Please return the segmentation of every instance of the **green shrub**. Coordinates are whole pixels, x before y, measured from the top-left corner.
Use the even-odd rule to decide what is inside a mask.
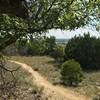
[[[84,36],[81,36],[75,37],[69,40],[70,41],[66,44],[65,53],[65,60],[74,59],[79,62],[82,66],[83,69],[88,70],[96,70],[100,69],[100,59],[99,61],[100,57],[100,38],[92,37],[91,38],[89,34],[84,34]]]
[[[72,59],[73,60],[69,60],[65,62],[62,64],[61,75],[62,76],[61,79],[65,85],[70,85],[70,86],[74,85],[78,85],[78,83],[82,81],[83,77],[82,69],[81,68],[79,63]]]
[[[61,45],[56,45],[55,49],[54,50],[51,54],[51,55],[55,60],[59,62],[63,62],[64,60],[64,47]]]
[[[45,51],[44,54],[49,55],[51,55],[52,51],[53,53],[56,45],[56,40],[54,36],[49,37],[51,38],[47,37],[46,36],[44,43],[45,47]]]
[[[29,55],[39,55],[40,51],[40,49],[39,45],[37,41],[35,41],[31,43],[28,43],[28,50],[27,51]]]
[[[54,53],[54,51],[56,44],[55,37],[51,36],[50,38],[48,37],[41,37],[35,38],[32,36],[31,35],[29,39],[23,38],[17,41],[17,44],[16,42],[18,53],[21,55],[50,55],[53,51]]]

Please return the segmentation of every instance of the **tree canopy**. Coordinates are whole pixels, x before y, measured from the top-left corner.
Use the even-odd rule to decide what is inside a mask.
[[[48,30],[53,28],[58,29],[63,29],[70,30],[81,27],[87,24],[91,23],[95,24],[94,23],[93,21],[98,22],[100,22],[100,11],[99,7],[100,3],[100,0],[29,0],[25,1],[23,0],[19,1],[21,0],[14,1],[16,0],[1,0],[0,3],[0,51],[7,46],[15,41],[22,36],[25,36],[26,34],[41,33],[45,32]],[[27,14],[27,12],[30,17],[27,17],[27,19],[23,19]]]

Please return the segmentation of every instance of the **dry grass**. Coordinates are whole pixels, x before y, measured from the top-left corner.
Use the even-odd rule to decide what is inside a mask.
[[[22,56],[24,57],[17,56],[13,56],[15,57],[11,57],[11,59],[25,63],[31,66],[32,66],[33,69],[36,70],[47,79],[52,82],[59,82],[60,80],[60,69],[56,67],[58,66],[57,63],[55,63],[54,59],[49,57],[43,56],[26,57]],[[91,97],[93,97],[98,94],[100,94],[100,71],[96,72],[88,72],[90,73],[84,72],[85,78],[81,84],[80,83],[79,87],[74,88],[68,87],[66,88],[70,88],[72,90],[76,91],[81,94]]]
[[[57,67],[59,66],[57,65],[59,64],[55,63],[54,59],[49,57],[43,56],[28,57],[22,56],[24,57],[16,56],[18,57],[15,56],[10,58],[14,60],[16,60],[27,64],[31,66],[32,66],[33,69],[39,71],[37,72],[41,73],[41,75],[51,82],[54,82],[52,83],[60,81],[60,72],[58,71],[60,71]]]
[[[76,91],[80,93],[81,94],[88,95],[86,96],[94,97],[96,95],[100,95],[100,71],[96,72],[92,72],[86,73],[87,72],[84,73],[85,77],[85,78],[82,83],[81,83],[79,87],[73,89]]]
[[[31,74],[24,70],[18,65],[14,63],[12,63],[8,61],[7,64],[6,63],[8,69],[13,70],[17,68],[19,68],[18,70],[14,72],[14,76],[16,81],[16,87],[14,87],[10,88],[11,89],[7,91],[6,89],[4,90],[4,88],[2,91],[0,87],[0,100],[9,100],[7,99],[12,100],[30,100],[34,99],[35,100],[39,100],[37,99],[39,98],[43,98],[41,97],[42,95],[41,87],[37,87],[34,83],[33,85]],[[7,72],[5,75],[6,79],[6,81],[9,81],[14,78],[12,76],[11,74]],[[5,91],[6,90],[7,92],[6,94]],[[13,93],[15,94],[11,94],[11,92]],[[42,99],[38,99],[40,100],[42,100]],[[1,78],[0,81],[1,83]],[[10,87],[6,87],[8,88]],[[4,91],[4,93],[2,92]],[[38,96],[40,97],[37,97]]]

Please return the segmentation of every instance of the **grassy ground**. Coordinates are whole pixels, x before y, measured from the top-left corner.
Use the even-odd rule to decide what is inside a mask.
[[[37,87],[34,83],[33,85],[31,74],[24,70],[18,65],[14,63],[12,63],[8,61],[6,65],[7,69],[13,70],[17,68],[19,68],[18,70],[13,73],[16,81],[16,88],[15,86],[13,87],[8,86],[6,85],[5,89],[2,89],[1,86],[1,81],[2,83],[1,78],[0,76],[0,100],[5,100],[3,99],[7,100],[5,99],[9,100],[7,99],[12,100],[23,100],[21,99],[26,100],[32,100],[32,98],[35,100],[39,100],[35,98],[39,98],[37,97],[39,94],[39,97],[43,96],[40,94],[41,90],[41,87]],[[6,72],[5,75],[6,81],[9,81],[13,79],[12,75],[8,72]],[[10,83],[9,84],[10,86]]]
[[[27,64],[31,66],[32,66],[32,68],[36,70],[47,79],[52,82],[59,82],[60,80],[60,70],[59,66],[60,68],[59,64],[55,63],[54,59],[50,58],[51,57],[42,56],[26,57],[22,56],[24,57],[16,56],[18,57],[11,57],[11,59],[19,61]],[[84,72],[85,78],[81,84],[80,83],[79,87],[74,88],[70,88],[71,89],[78,92],[78,93],[83,94],[90,97],[94,97],[95,95],[100,94],[100,71],[96,72],[88,72],[90,73]],[[66,87],[68,88],[70,87]]]
[[[100,97],[100,71],[98,72],[90,72],[88,73],[84,72],[85,78],[82,83],[81,83],[79,87],[75,88],[74,87],[74,91],[76,91],[80,93],[81,94],[87,95],[88,96],[93,97],[97,95],[99,95]]]
[[[58,65],[59,64],[55,63],[54,59],[49,57],[43,56],[28,57],[23,57],[25,56],[21,57],[17,56],[19,57],[14,56],[16,57],[11,57],[11,59],[19,61],[27,64],[31,66],[32,66],[33,69],[36,70],[41,73],[41,75],[45,77],[45,78],[51,82],[58,82],[60,79],[60,72],[58,71],[60,71],[58,67]]]

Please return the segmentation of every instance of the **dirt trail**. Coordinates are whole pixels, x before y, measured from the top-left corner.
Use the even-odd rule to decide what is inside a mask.
[[[43,86],[44,87],[44,91],[45,95],[47,95],[50,99],[47,100],[91,100],[83,96],[76,94],[72,91],[61,87],[52,85],[51,83],[46,80],[37,72],[32,69],[31,66],[29,66],[26,64],[19,62],[15,61],[11,61],[11,62],[21,65],[22,68],[26,70],[30,73],[31,73],[31,74],[33,78],[33,83],[37,84],[39,86]]]

